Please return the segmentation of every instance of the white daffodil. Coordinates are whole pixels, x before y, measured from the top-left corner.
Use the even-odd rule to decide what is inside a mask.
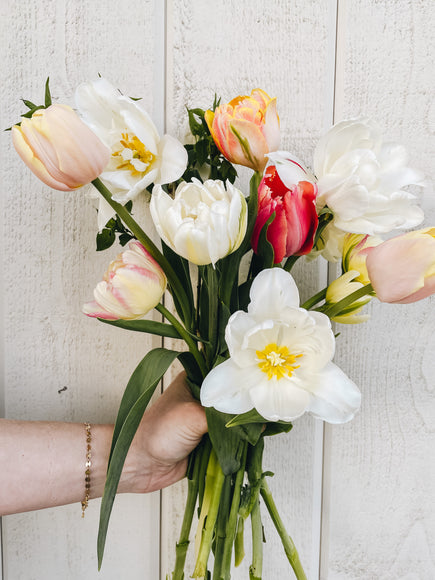
[[[316,201],[319,209],[326,205],[333,211],[334,217],[323,237],[325,242],[331,241],[337,246],[336,251],[326,251],[327,259],[339,260],[344,232],[374,235],[384,234],[396,229],[405,229],[415,227],[422,221],[424,216],[421,208],[416,205],[416,196],[401,188],[414,184],[421,185],[423,174],[407,166],[408,156],[405,148],[397,144],[384,142],[379,129],[372,121],[363,119],[343,121],[335,125],[320,139],[314,154],[314,171],[318,180],[318,193]]]
[[[235,251],[240,245],[246,232],[247,224],[247,204],[242,192],[236,188],[229,182],[225,184],[218,180],[208,180],[203,183],[194,178],[191,182],[182,182],[177,188],[174,198],[165,193],[160,185],[154,187],[151,199],[150,208],[153,221],[158,233],[165,243],[177,253],[188,260],[197,265],[215,264],[218,260]]]
[[[123,95],[104,78],[100,78],[93,82],[81,84],[76,90],[75,99],[77,107],[84,121],[111,151],[110,161],[100,177],[111,190],[114,200],[122,204],[135,197],[152,183],[165,184],[177,180],[185,171],[187,164],[187,152],[181,143],[170,135],[160,137],[153,122],[147,113],[133,100]],[[115,213],[107,202],[101,200],[99,214],[99,228],[100,230]]]
[[[226,340],[231,357],[215,368],[206,376],[201,389],[201,401],[204,406],[212,406],[220,411],[233,414],[244,413],[254,408],[266,419],[272,421],[291,421],[306,412],[331,423],[342,423],[352,419],[360,404],[360,392],[354,383],[331,361],[335,348],[335,340],[328,317],[320,313],[307,311],[299,307],[299,295],[297,287],[291,275],[278,267],[263,271],[255,278],[251,288],[248,312],[237,311],[230,317],[226,330]]]

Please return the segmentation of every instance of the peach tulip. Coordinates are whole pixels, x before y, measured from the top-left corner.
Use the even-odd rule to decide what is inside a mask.
[[[276,109],[276,98],[270,98],[262,89],[254,89],[249,96],[238,96],[228,103],[218,106],[214,112],[210,110],[206,111],[205,118],[212,136],[217,146],[222,153],[230,162],[248,167],[260,172],[264,170],[267,162],[265,155],[278,149],[280,142],[279,120]]]
[[[394,303],[412,303],[427,297],[435,292],[435,228],[431,227],[407,233],[386,241],[370,250],[367,256],[366,264],[369,277],[378,299],[383,302]]]
[[[15,149],[26,164],[39,179],[54,189],[65,191],[70,191],[89,183],[100,175],[110,158],[110,151],[69,106],[58,104],[54,104],[45,109],[40,109],[35,112],[30,119],[23,118],[20,126],[16,125],[12,127],[12,136]]]
[[[138,241],[129,242],[127,249],[122,252],[109,266],[102,281],[98,283],[94,291],[95,301],[83,305],[83,311],[87,316],[111,320],[123,319],[127,320],[141,318],[159,303],[166,288],[166,277],[162,269]]]

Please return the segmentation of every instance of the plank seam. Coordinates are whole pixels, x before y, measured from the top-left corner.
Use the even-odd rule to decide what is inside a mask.
[[[318,533],[318,555],[316,576],[321,580],[327,578],[328,546],[329,514],[328,510],[329,502],[328,500],[330,488],[330,439],[327,432],[327,425],[323,423],[321,436],[319,435],[319,440],[318,444],[321,448],[318,452],[321,456],[320,495],[320,513]],[[327,108],[329,117],[328,128],[336,122],[336,110],[338,67],[339,37],[339,28],[340,0],[331,0],[331,35],[333,35],[334,41],[331,45],[331,75],[332,79],[330,93],[330,102]],[[336,265],[328,263],[326,273],[327,281],[328,285],[335,277],[336,269]]]

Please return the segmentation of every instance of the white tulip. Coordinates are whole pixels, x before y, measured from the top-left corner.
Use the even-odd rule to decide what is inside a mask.
[[[307,311],[299,307],[299,295],[297,287],[291,275],[279,268],[261,271],[251,286],[249,312],[237,311],[230,317],[225,336],[231,357],[213,369],[204,379],[201,389],[201,401],[204,406],[213,406],[219,411],[234,414],[244,413],[254,408],[268,421],[291,421],[306,412],[331,423],[342,423],[352,419],[360,404],[360,392],[354,383],[331,361],[335,348],[335,340],[328,317],[321,313]]]
[[[100,177],[111,190],[114,200],[124,205],[127,201],[134,198],[152,183],[165,184],[177,180],[185,171],[187,164],[187,152],[181,143],[170,135],[160,137],[154,124],[148,114],[141,108],[137,102],[123,95],[104,78],[100,78],[93,82],[81,84],[76,90],[75,99],[77,107],[84,121],[111,151],[111,159]],[[115,213],[107,202],[101,198],[98,223],[100,230]]]
[[[397,144],[384,142],[379,129],[372,121],[363,119],[343,121],[335,125],[320,139],[314,154],[314,171],[318,180],[317,205],[319,209],[327,205],[333,212],[334,216],[328,236],[341,243],[342,232],[376,235],[384,234],[396,229],[405,229],[414,227],[423,221],[423,211],[416,204],[416,196],[401,189],[412,184],[422,184],[423,174],[407,166],[408,156],[405,148]]]
[[[207,180],[204,184],[195,178],[190,182],[183,182],[177,188],[174,198],[165,193],[160,185],[154,187],[150,205],[151,215],[158,233],[165,243],[181,256],[197,265],[215,264],[218,260],[235,251],[240,245],[246,232],[247,224],[247,204],[242,192],[227,181],[226,185],[220,180]]]

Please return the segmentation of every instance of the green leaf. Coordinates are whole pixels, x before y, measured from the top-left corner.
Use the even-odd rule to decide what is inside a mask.
[[[176,339],[182,338],[174,327],[170,324],[149,320],[108,320],[99,318],[100,321],[114,326],[128,330],[147,333]]]
[[[205,408],[209,435],[223,472],[226,476],[236,472],[240,467],[240,462],[243,449],[243,442],[248,441],[251,445],[255,445],[261,435],[263,426],[261,423],[255,424],[255,423],[240,425],[228,429],[226,424],[235,416],[226,413],[222,413],[211,407]]]
[[[268,421],[260,415],[256,409],[253,409],[243,414],[233,415],[229,415],[230,418],[226,425],[227,428],[251,423],[260,423],[264,424]]]
[[[102,251],[112,246],[115,241],[116,237],[114,229],[108,228],[106,227],[101,230],[102,231],[97,233],[96,238],[96,251]]]
[[[52,103],[51,92],[50,94],[49,83],[49,78],[48,76],[45,85],[45,108],[49,107]]]
[[[144,413],[157,385],[164,374],[174,360],[181,353],[159,348],[151,351],[143,358],[129,380],[122,399],[115,425],[105,487],[100,510],[100,520],[97,546],[98,558],[98,567],[101,568],[109,520],[122,470],[127,453]]]
[[[189,125],[191,132],[193,136],[199,136],[203,135],[203,126],[200,119],[204,118],[204,111],[199,108],[194,109],[187,109],[188,115]],[[195,117],[199,117],[200,121],[197,121]]]
[[[25,99],[21,99],[25,105],[26,106],[30,109],[34,109],[38,106],[37,105],[30,101]]]
[[[193,330],[193,324],[194,302],[193,292],[188,261],[175,252],[162,240],[162,250],[165,257],[171,265],[187,296],[189,313],[188,311],[189,320],[184,320],[184,315],[182,306],[176,294],[172,293],[174,304],[178,314],[188,330]]]
[[[275,218],[275,212],[273,212],[262,228],[259,237],[257,251],[253,258],[253,272],[254,276],[261,271],[265,269],[272,268],[274,264],[274,248],[267,238],[267,232],[270,225]]]
[[[262,436],[272,436],[278,434],[284,433],[288,433],[293,427],[293,423],[279,422],[272,422],[267,424]]]

